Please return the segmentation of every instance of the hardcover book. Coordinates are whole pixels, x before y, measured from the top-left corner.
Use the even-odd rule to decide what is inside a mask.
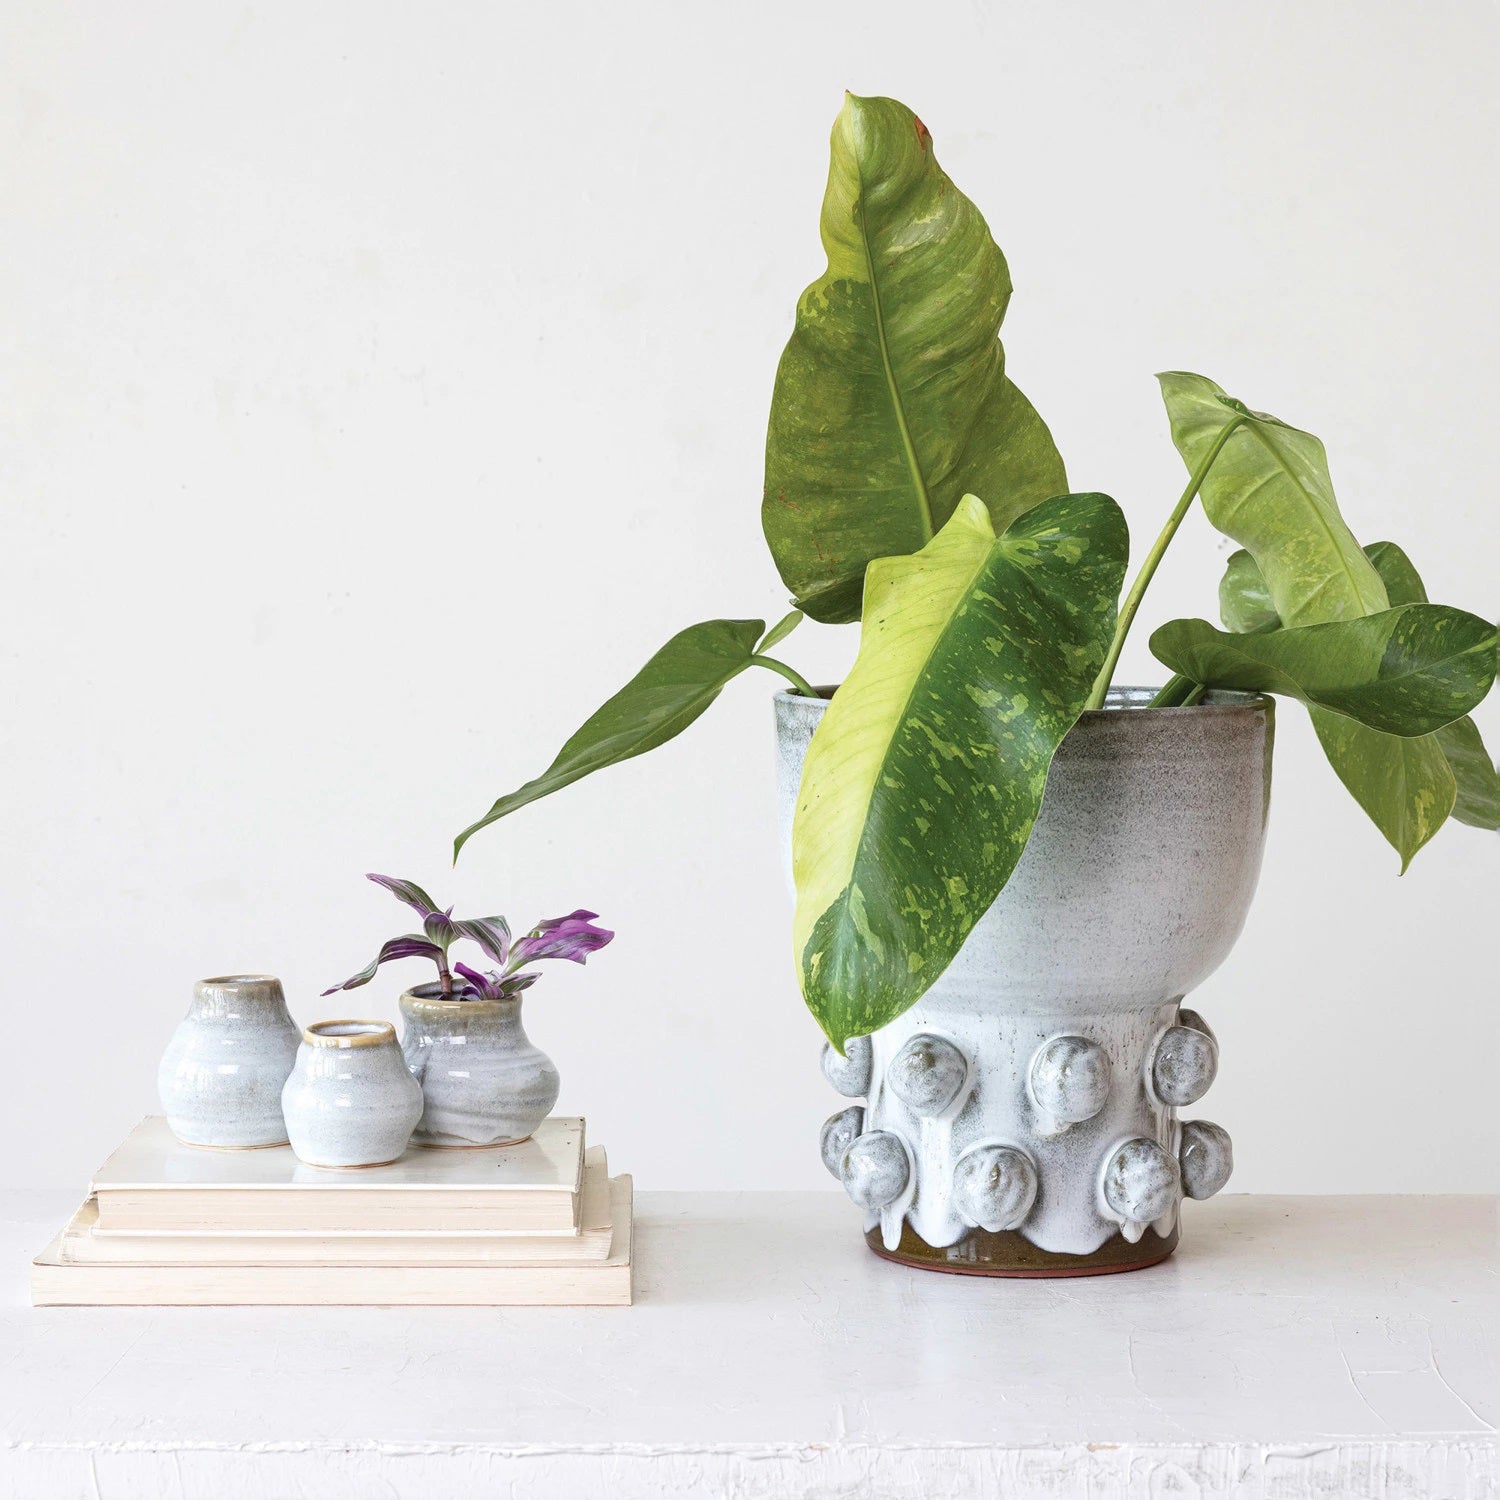
[[[584,1121],[575,1117],[547,1118],[529,1140],[507,1147],[450,1150],[412,1148],[390,1165],[349,1170],[308,1167],[287,1146],[245,1151],[213,1151],[178,1143],[160,1116],[144,1119],[97,1173],[90,1189],[96,1201],[97,1235],[166,1233],[208,1236],[258,1234],[325,1235],[578,1236],[584,1153]]]

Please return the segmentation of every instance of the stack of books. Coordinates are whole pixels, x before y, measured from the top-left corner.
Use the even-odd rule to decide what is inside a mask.
[[[147,1117],[96,1174],[86,1203],[33,1264],[32,1299],[35,1305],[357,1304],[362,1305],[626,1305],[632,1300],[632,1182],[628,1174],[610,1178],[604,1148],[586,1145],[582,1118],[550,1118],[528,1140],[514,1146],[468,1150],[411,1149],[392,1165],[341,1171],[305,1166],[288,1147],[218,1152],[180,1144],[161,1117]]]

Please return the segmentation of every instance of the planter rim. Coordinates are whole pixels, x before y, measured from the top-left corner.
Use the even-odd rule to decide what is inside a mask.
[[[520,1006],[522,997],[518,995],[494,998],[443,998],[438,981],[434,981],[406,989],[400,997],[399,1003],[404,1013],[427,1011],[442,1014],[452,1014],[459,1011],[495,1014],[503,1014]]]
[[[333,1019],[313,1023],[303,1030],[303,1041],[308,1045],[321,1048],[346,1049],[381,1045],[395,1040],[395,1029],[390,1023],[363,1019]]]
[[[200,979],[194,983],[194,990],[199,993],[218,991],[230,987],[247,989],[254,987],[281,992],[282,987],[279,978],[273,975],[261,973],[232,973]]]
[[[1096,721],[1113,716],[1123,710],[1142,716],[1177,715],[1205,710],[1220,714],[1228,712],[1262,714],[1275,706],[1271,695],[1224,689],[1210,689],[1204,698],[1194,705],[1150,708],[1148,703],[1160,689],[1133,685],[1111,687],[1107,695],[1105,708],[1083,711],[1078,722]],[[839,684],[815,684],[820,697],[812,699],[791,689],[779,690],[773,694],[773,702],[786,704],[829,703]]]

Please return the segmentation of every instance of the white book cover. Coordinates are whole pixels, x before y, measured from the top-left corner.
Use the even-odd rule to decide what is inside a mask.
[[[584,1152],[584,1121],[578,1117],[554,1117],[543,1122],[530,1140],[506,1147],[450,1150],[411,1148],[394,1164],[350,1170],[311,1167],[299,1161],[289,1146],[241,1151],[220,1151],[178,1143],[161,1116],[144,1119],[94,1176],[91,1190],[98,1204],[98,1233],[321,1233],[325,1234],[496,1233],[577,1235]]]
[[[32,1264],[32,1304],[39,1306],[104,1306],[319,1305],[398,1306],[447,1305],[531,1306],[628,1305],[632,1299],[632,1179],[626,1174],[610,1180],[612,1240],[609,1256],[593,1262],[538,1264],[432,1265],[415,1260],[405,1265],[207,1265],[197,1266],[82,1264],[62,1259],[62,1232]]]
[[[606,1153],[601,1145],[587,1148],[577,1236],[508,1234],[460,1235],[199,1234],[98,1232],[96,1199],[87,1200],[63,1231],[60,1258],[68,1264],[236,1265],[409,1265],[418,1260],[426,1264],[546,1264],[602,1261],[609,1256],[611,1243],[610,1190]]]

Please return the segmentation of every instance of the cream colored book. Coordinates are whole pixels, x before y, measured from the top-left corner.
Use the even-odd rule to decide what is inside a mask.
[[[96,1201],[91,1198],[80,1208],[63,1232],[60,1256],[69,1264],[237,1265],[286,1264],[409,1265],[418,1259],[427,1264],[540,1264],[602,1261],[608,1257],[611,1243],[610,1194],[607,1162],[603,1146],[587,1148],[580,1206],[580,1234],[574,1235],[298,1235],[276,1234],[223,1235],[98,1233]]]
[[[421,1264],[422,1244],[415,1245],[410,1263],[402,1265],[173,1265],[77,1263],[63,1259],[64,1232],[32,1263],[32,1303],[39,1306],[77,1305],[194,1306],[219,1305],[430,1305],[555,1306],[628,1305],[632,1299],[632,1179],[625,1174],[610,1180],[612,1243],[608,1257],[590,1262],[539,1264]]]
[[[584,1153],[584,1121],[575,1117],[548,1118],[528,1141],[507,1147],[451,1150],[411,1148],[394,1164],[350,1170],[311,1167],[299,1161],[289,1147],[221,1152],[182,1144],[173,1137],[162,1117],[144,1119],[97,1173],[90,1189],[97,1202],[97,1233],[233,1235],[274,1233],[338,1235],[489,1234],[577,1236]]]

